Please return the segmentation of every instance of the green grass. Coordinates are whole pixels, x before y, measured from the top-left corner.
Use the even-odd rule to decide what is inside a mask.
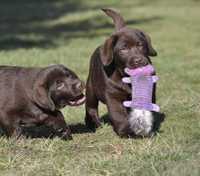
[[[152,38],[153,43],[159,54],[153,61],[160,79],[158,85],[158,103],[166,116],[165,122],[161,125],[160,133],[152,139],[120,139],[112,130],[111,126],[105,125],[95,133],[73,133],[73,141],[63,141],[57,138],[53,139],[21,139],[17,141],[13,139],[0,138],[0,175],[5,176],[66,176],[125,175],[138,175],[155,176],[159,175],[174,176],[200,176],[200,88],[199,84],[200,72],[200,15],[200,0],[118,0],[93,1],[85,0],[27,0],[16,1],[12,0],[0,0],[0,64],[28,66],[45,66],[56,63],[61,63],[76,71],[82,80],[86,80],[88,72],[89,58],[96,47],[103,42],[114,30],[110,19],[105,16],[99,9],[103,7],[114,7],[120,11],[128,22],[129,26],[139,28],[148,32]],[[84,106],[76,108],[68,108],[63,109],[68,124],[84,124]],[[99,114],[103,115],[107,112],[105,106],[101,105]]]

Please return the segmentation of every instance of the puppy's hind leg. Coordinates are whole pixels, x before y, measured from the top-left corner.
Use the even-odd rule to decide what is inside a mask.
[[[13,137],[17,139],[21,137],[22,133],[22,129],[17,121],[8,122],[8,121],[5,123],[1,124],[1,126],[3,130],[4,131],[6,136],[9,137]]]

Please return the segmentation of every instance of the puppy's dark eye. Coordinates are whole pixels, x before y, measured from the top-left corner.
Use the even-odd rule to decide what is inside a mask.
[[[125,52],[129,50],[129,48],[127,44],[124,44],[120,49],[120,51]]]
[[[64,82],[60,80],[57,80],[56,83],[56,89],[59,90],[63,89],[65,86]]]
[[[143,43],[141,42],[137,42],[136,45],[138,47],[143,47]]]
[[[137,41],[136,46],[140,51],[143,51],[144,47],[142,42],[138,42]]]

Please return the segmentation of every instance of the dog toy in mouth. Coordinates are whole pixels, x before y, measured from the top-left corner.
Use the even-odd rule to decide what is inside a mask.
[[[154,83],[158,80],[158,77],[156,75],[152,75],[155,71],[152,65],[148,65],[146,66],[134,69],[125,68],[125,72],[131,77],[125,77],[121,80],[125,83],[130,83],[132,86],[132,100],[130,101],[124,101],[123,104],[126,107],[130,107],[136,109],[159,112],[160,109],[158,105],[152,103],[152,99],[153,87]]]

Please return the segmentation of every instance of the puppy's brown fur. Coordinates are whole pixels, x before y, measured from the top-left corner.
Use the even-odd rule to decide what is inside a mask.
[[[75,103],[82,98],[83,100],[83,85],[75,73],[62,65],[54,65],[49,67],[43,68],[28,68],[20,67],[4,66],[0,66],[0,126],[4,131],[7,136],[15,136],[19,137],[22,133],[24,127],[29,127],[41,125],[45,125],[52,128],[53,134],[61,137],[65,139],[71,138],[71,133],[69,128],[66,123],[62,114],[62,113],[58,110],[66,105],[79,105]]]

